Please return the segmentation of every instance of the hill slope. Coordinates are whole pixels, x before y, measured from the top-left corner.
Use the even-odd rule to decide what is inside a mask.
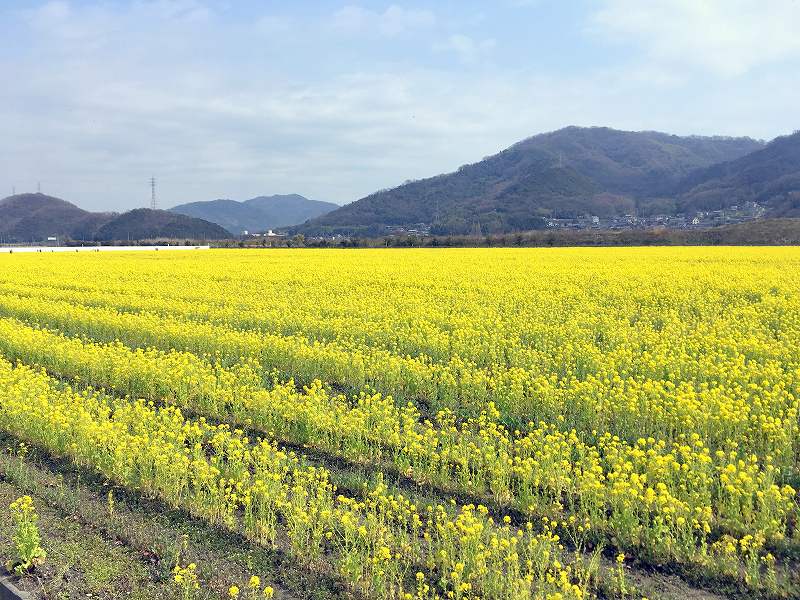
[[[99,228],[95,234],[94,238],[101,241],[122,240],[129,239],[133,240],[162,238],[175,239],[223,239],[232,237],[228,231],[216,224],[203,220],[162,210],[155,210],[142,208],[129,211],[116,217]]]
[[[765,205],[773,216],[800,216],[800,131],[790,135],[777,138],[762,149],[735,160],[721,163],[696,172],[683,182],[679,204],[686,210],[714,210],[750,201]]]
[[[213,223],[163,211],[152,211],[148,209],[138,209],[121,214],[89,212],[59,198],[37,193],[33,194],[19,194],[0,200],[0,236],[5,242],[23,243],[40,242],[51,236],[76,240],[134,240],[151,238],[200,239],[219,239],[231,237],[230,233]]]
[[[56,219],[65,224],[77,223],[86,217],[89,213],[66,201],[39,193],[25,193],[3,198],[0,202],[0,210],[3,218],[0,224],[0,230],[6,232],[16,229],[23,223],[39,220],[40,224],[52,222],[55,226]]]
[[[92,239],[93,232],[115,217],[114,213],[91,213],[61,199],[39,193],[28,193],[11,196],[0,200],[0,235],[7,241],[20,243],[44,240],[49,236],[68,237],[75,239]]]
[[[211,221],[237,234],[246,231],[261,231],[300,224],[309,219],[321,216],[340,207],[333,203],[311,200],[296,194],[284,195],[262,196],[241,202],[225,199],[183,204],[174,207],[169,211]]]
[[[681,137],[655,132],[627,132],[604,128],[569,128],[531,137],[479,162],[461,167],[456,172],[408,183],[393,189],[380,191],[305,224],[297,230],[310,234],[336,232],[381,233],[385,225],[405,225],[431,222],[438,233],[465,233],[479,223],[484,233],[535,228],[544,216],[569,217],[587,213],[603,216],[631,212],[673,212],[676,204],[669,198],[679,182],[695,170],[720,162],[734,160],[763,147],[762,143],[749,138]]]

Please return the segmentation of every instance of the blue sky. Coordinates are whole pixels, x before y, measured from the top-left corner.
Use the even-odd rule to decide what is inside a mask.
[[[800,21],[799,0],[514,0],[439,2],[192,0],[67,0],[41,1],[3,0],[0,9],[0,194],[41,189],[92,210],[122,210],[148,204],[148,177],[156,176],[161,206],[221,197],[243,199],[264,194],[295,192],[341,204],[412,179],[448,171],[494,153],[523,138],[569,125],[602,125],[631,130],[659,130],[677,134],[742,135],[768,139],[800,128],[800,38],[794,30]]]

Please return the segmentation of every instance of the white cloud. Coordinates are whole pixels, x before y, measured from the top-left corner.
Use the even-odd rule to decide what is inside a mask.
[[[496,45],[496,41],[492,38],[483,39],[478,41],[464,34],[452,34],[447,38],[445,42],[435,44],[434,48],[437,50],[454,52],[462,62],[471,63],[481,58],[493,50]]]
[[[337,31],[348,34],[375,33],[385,36],[395,36],[416,30],[430,28],[436,23],[436,17],[432,11],[423,9],[406,9],[397,5],[392,5],[382,12],[378,12],[355,5],[347,5],[336,12],[332,19],[332,28]]]
[[[76,18],[70,3],[65,1],[50,1],[37,8],[24,13],[27,22],[36,33],[47,37],[58,38],[67,42],[79,42],[95,37],[105,26],[103,15],[95,12],[85,13],[80,19]]]
[[[260,33],[267,35],[276,35],[283,34],[290,31],[292,28],[292,21],[288,17],[271,15],[265,15],[257,20],[255,26]]]
[[[188,22],[197,21],[205,21],[212,17],[213,12],[209,6],[200,0],[136,0],[133,2],[134,12],[144,13],[160,19],[180,20]]]
[[[376,11],[355,8],[344,14],[341,31],[358,32],[347,44],[332,44],[330,14],[314,19],[302,11],[249,20],[226,14],[221,2],[196,0],[95,2],[79,1],[43,3],[37,11],[8,14],[9,43],[0,45],[0,75],[8,83],[0,107],[0,187],[33,190],[40,179],[45,190],[94,209],[122,209],[144,204],[148,199],[147,179],[156,175],[163,205],[221,197],[246,198],[261,194],[295,192],[322,199],[348,201],[402,181],[447,171],[499,150],[527,136],[571,124],[703,134],[774,136],[790,129],[800,101],[796,70],[751,68],[744,76],[719,81],[691,68],[674,68],[683,55],[628,62],[588,60],[578,68],[559,71],[554,57],[531,51],[502,56],[491,36],[505,35],[491,21],[473,27],[450,15],[416,15],[399,7]],[[498,56],[489,69],[463,68],[430,52],[434,37],[443,40],[437,49],[470,64]],[[604,27],[606,34],[646,43],[633,35],[633,24]],[[389,36],[402,53],[369,53],[380,46],[373,36]]]
[[[625,43],[633,41],[644,47],[648,59],[681,68],[702,69],[724,77],[733,77],[770,63],[783,60],[800,58],[800,35],[796,32],[800,21],[800,2],[794,0],[657,0],[606,0],[605,5],[593,17],[594,27],[614,42]]]
[[[38,9],[35,13],[44,20],[62,20],[68,17],[70,13],[70,6],[68,2],[64,1],[58,1],[54,0],[46,3]]]

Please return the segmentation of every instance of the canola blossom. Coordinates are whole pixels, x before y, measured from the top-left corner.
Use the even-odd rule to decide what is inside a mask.
[[[453,513],[441,505],[419,507],[399,494],[389,494],[381,483],[373,486],[358,497],[338,494],[325,469],[316,467],[262,439],[251,440],[240,430],[185,418],[174,406],[161,410],[142,400],[132,402],[93,391],[75,392],[69,386],[62,388],[44,372],[0,360],[0,427],[26,441],[69,458],[79,465],[87,466],[117,482],[166,501],[215,523],[241,532],[259,542],[274,546],[279,522],[288,537],[292,556],[311,563],[325,556],[336,563],[347,580],[367,594],[379,598],[405,596],[406,574],[410,568],[424,565],[431,573],[443,573],[436,585],[444,592],[475,590],[494,598],[536,597],[529,592],[536,583],[538,598],[554,593],[582,599],[587,587],[567,563],[558,537],[547,528],[535,533],[530,522],[524,530],[494,523],[482,506],[465,505]]]
[[[785,248],[634,248],[630,249],[341,251],[212,251],[203,255],[41,255],[0,257],[0,353],[8,362],[2,377],[37,381],[39,404],[21,403],[7,391],[2,395],[2,429],[127,485],[272,545],[288,527],[291,550],[308,562],[332,562],[341,577],[368,596],[485,598],[582,597],[596,592],[579,556],[590,547],[648,562],[682,565],[761,591],[775,588],[775,563],[790,565],[800,550],[798,487],[800,472],[800,250]],[[62,439],[63,405],[87,407],[79,416],[93,427],[128,433],[81,451]],[[175,464],[134,467],[102,452],[146,452],[139,437],[170,441]],[[323,461],[373,475],[362,492],[336,493]],[[426,510],[380,484],[380,474],[412,483],[437,500]],[[282,473],[268,492],[255,485],[254,473]],[[193,470],[219,478],[194,485]]]
[[[787,518],[793,511],[794,492],[777,485],[778,474],[771,463],[761,470],[753,459],[747,466],[750,502],[730,501],[725,484],[741,468],[735,455],[713,455],[695,433],[682,444],[666,445],[651,438],[629,445],[607,434],[594,445],[583,443],[574,431],[562,435],[555,427],[532,423],[525,435],[512,435],[496,422],[496,409],[457,425],[449,414],[439,414],[434,421],[424,420],[413,406],[396,407],[389,398],[364,394],[353,400],[327,393],[319,381],[299,392],[291,381],[265,389],[254,366],[246,363],[227,369],[186,352],[130,349],[120,343],[100,344],[25,325],[16,320],[0,319],[0,349],[5,356],[43,367],[51,372],[136,398],[159,401],[238,426],[252,427],[293,444],[316,449],[363,464],[374,464],[461,494],[481,492],[497,504],[518,510],[557,516],[564,497],[568,498],[570,515],[611,531],[629,547],[648,542],[652,553],[689,552],[707,541],[712,521],[737,533],[741,528],[772,536],[783,535]],[[658,538],[640,540],[637,532],[649,529],[653,519],[664,520]],[[691,488],[687,490],[687,471],[691,477]]]

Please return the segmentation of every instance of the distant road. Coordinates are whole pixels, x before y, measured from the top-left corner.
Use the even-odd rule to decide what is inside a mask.
[[[85,246],[77,247],[43,246],[9,247],[0,247],[0,253],[38,253],[61,252],[96,252],[119,251],[157,251],[164,250],[169,251],[186,250],[207,250],[211,247],[207,245],[195,246],[177,246]]]

